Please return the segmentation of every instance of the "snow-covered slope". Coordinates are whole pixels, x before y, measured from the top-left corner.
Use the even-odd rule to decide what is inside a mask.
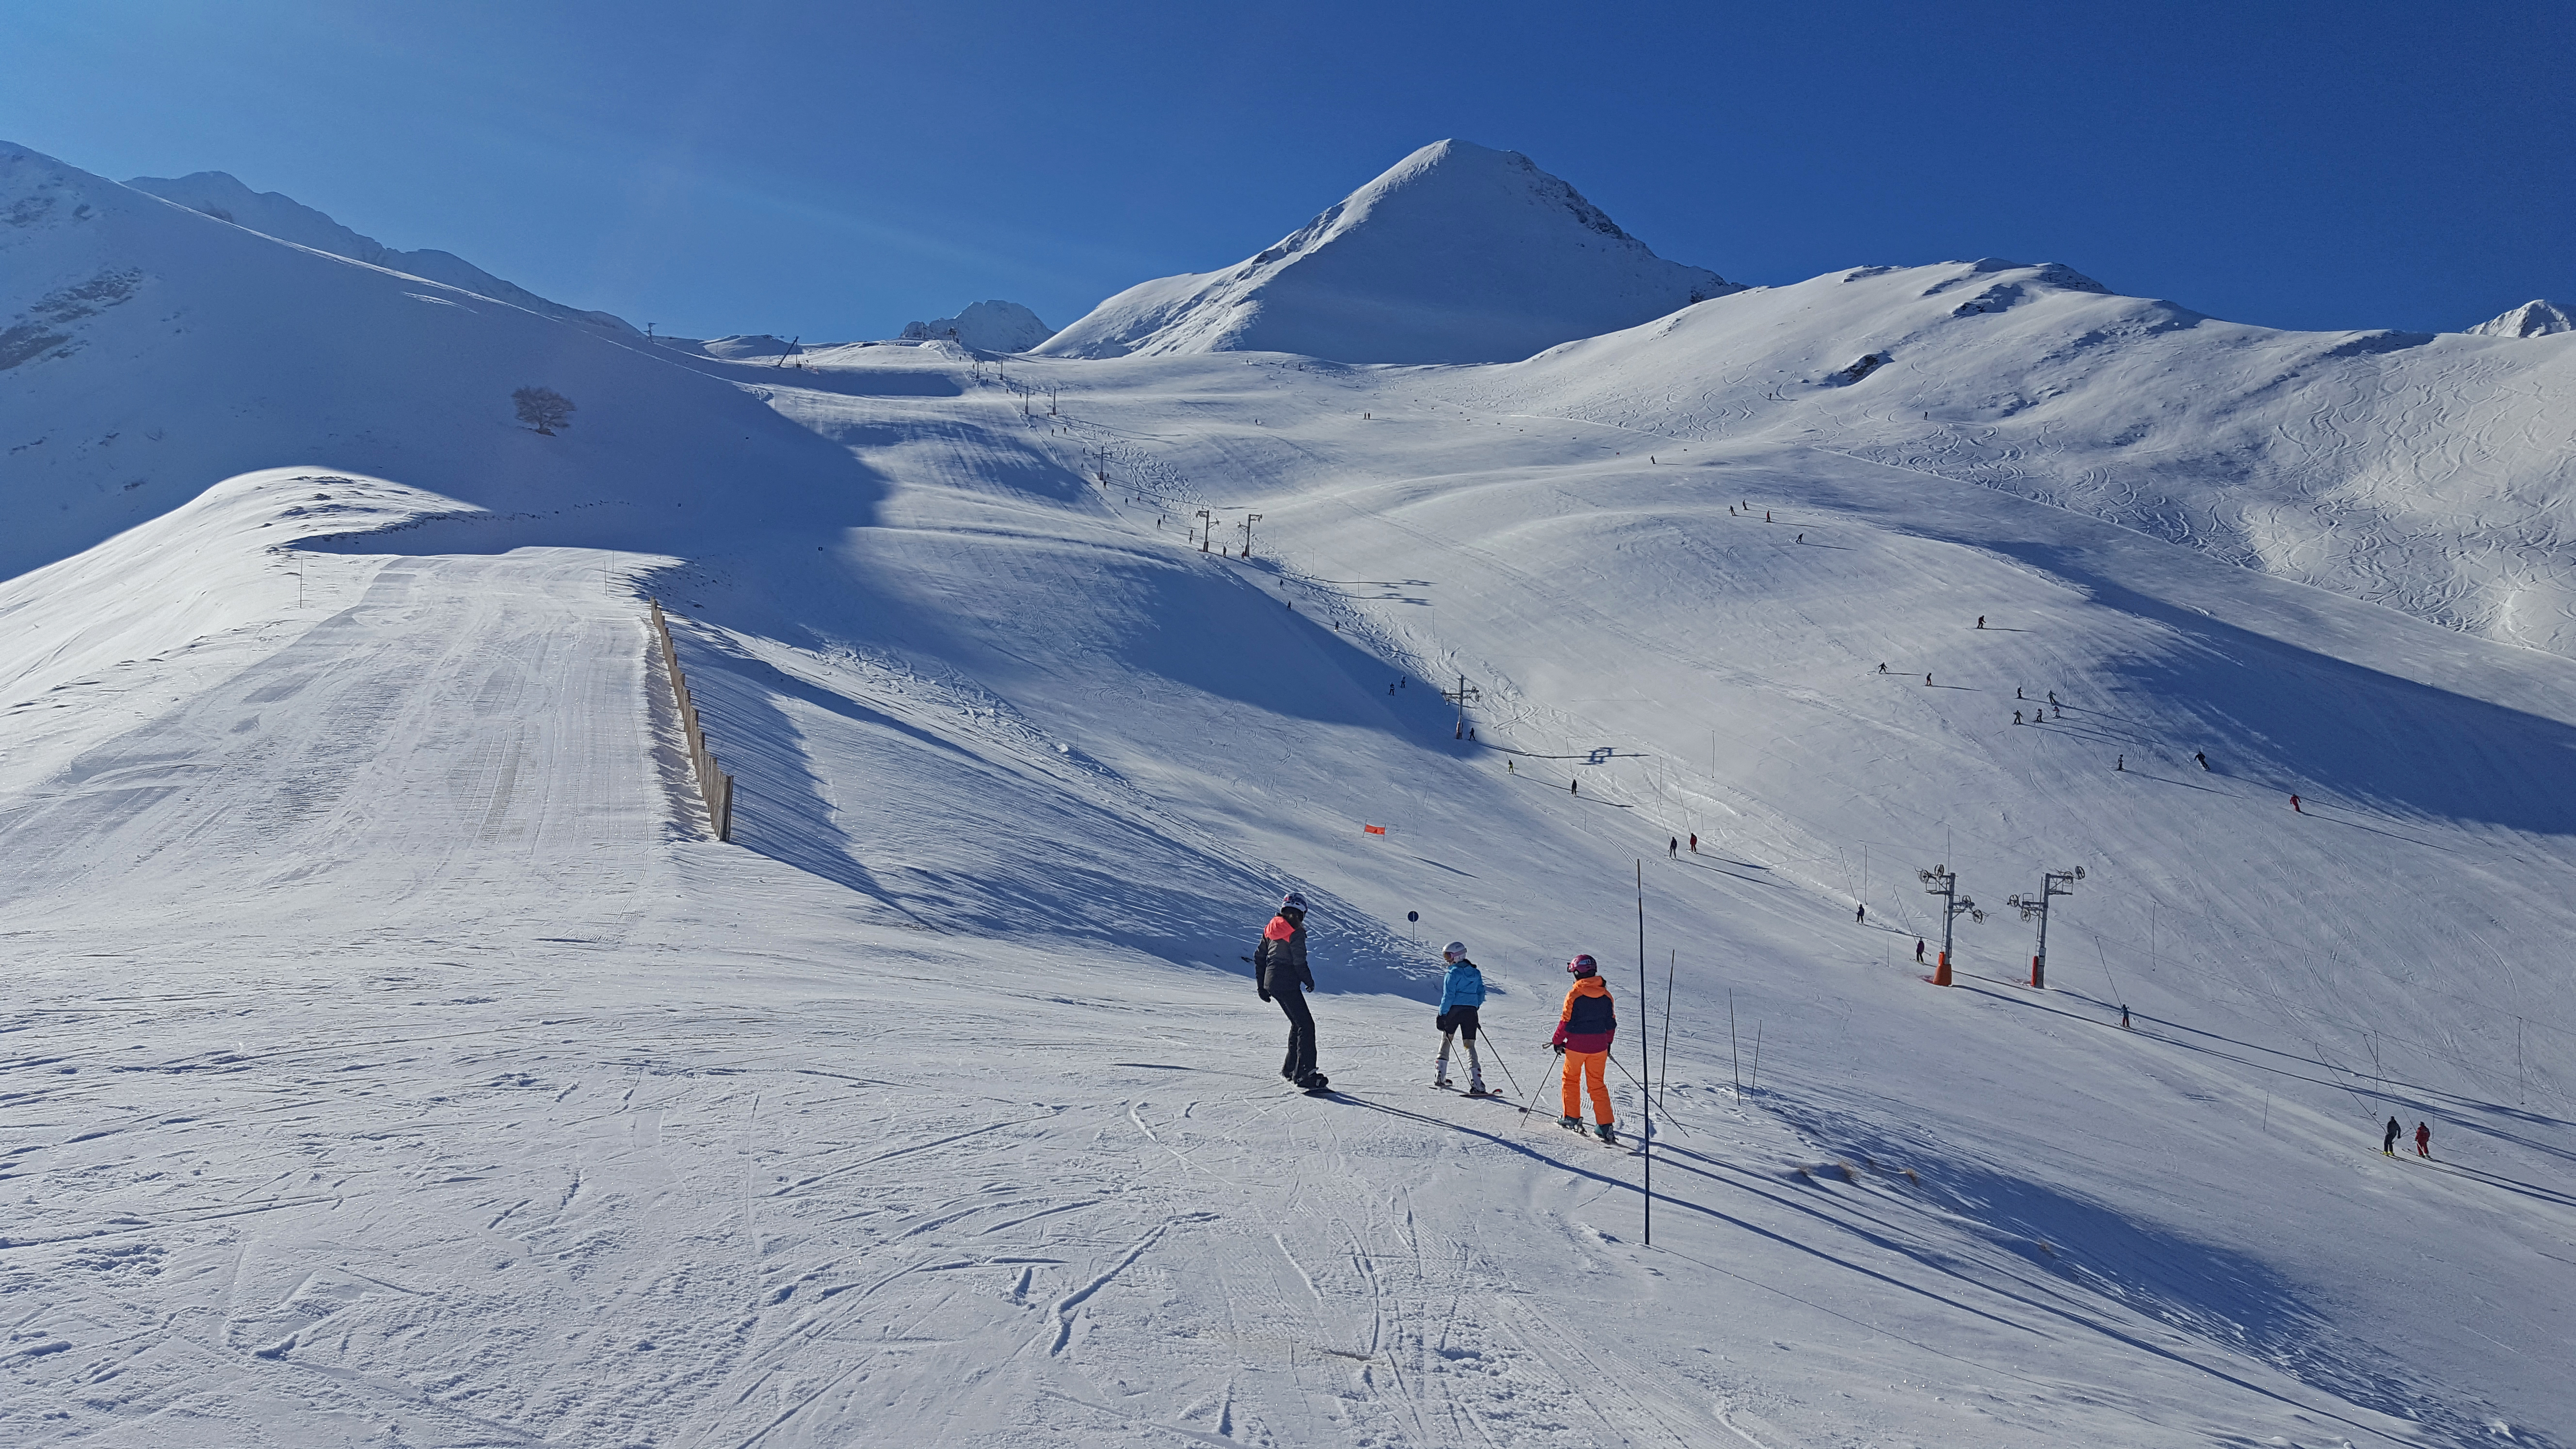
[[[954,316],[907,324],[900,335],[905,340],[951,339],[966,347],[982,351],[1016,353],[1031,350],[1054,333],[1032,310],[1018,303],[990,299],[969,305]]]
[[[1519,368],[1485,370],[1467,387],[1486,406],[1561,414],[1678,441],[1796,440],[1931,479],[1971,483],[2092,515],[2227,561],[2370,600],[2482,636],[2576,656],[2576,336],[2515,341],[2458,334],[2285,332],[2217,321],[2168,302],[2120,296],[2065,268],[1986,261],[1906,268],[1863,268],[1720,299],[1641,328],[1560,348]]]
[[[2576,665],[2212,556],[1944,463],[1862,456],[1953,387],[1986,446],[2039,446],[2104,423],[2123,385],[2158,427],[2244,427],[2304,388],[2343,388],[2339,428],[2405,405],[2436,455],[2483,397],[2544,388],[2562,340],[2452,339],[2382,352],[2214,323],[2046,269],[1960,264],[1743,294],[1510,366],[1365,368],[1246,353],[991,363],[942,346],[828,349],[791,368],[637,347],[195,218],[33,157],[0,190],[6,315],[52,339],[0,374],[0,436],[87,439],[56,464],[5,455],[11,565],[0,598],[0,832],[11,1313],[0,1437],[14,1443],[1826,1445],[2560,1445],[2571,1439],[2576,1030],[2557,947],[2576,922]],[[1613,963],[1622,1123],[1657,1112],[1651,1200],[1640,1160],[1556,1131],[1545,1038],[1576,949]],[[1296,1096],[1270,1074],[1282,1029],[1238,959],[1283,889],[1311,896],[1328,1099]],[[1486,1101],[1427,1091],[1436,943],[1460,935],[1487,969]],[[640,599],[668,605],[700,715],[737,787],[734,845],[708,840]],[[1924,985],[1911,951],[1939,925],[1914,870],[1941,861],[1990,914],[1959,923],[1959,987]],[[2088,877],[2054,905],[2047,990],[2026,987],[2031,935],[1999,902],[2076,863]],[[130,428],[173,445],[169,501],[107,502]],[[507,387],[550,379],[583,405],[561,439],[513,428]],[[2431,1160],[2376,1152],[2389,1114],[2433,1125]],[[2357,379],[2424,355],[2489,365]],[[1473,741],[1437,690],[1468,677]]]
[[[637,329],[609,312],[565,307],[497,277],[448,252],[433,249],[397,250],[343,226],[327,215],[275,192],[255,192],[228,173],[210,170],[176,178],[135,177],[124,184],[211,216],[276,238],[458,288],[546,315],[624,335],[637,335]]]
[[[33,152],[0,145],[0,512],[0,576],[25,572],[177,507],[227,476],[301,459],[395,478],[508,515],[583,510],[585,538],[610,525],[650,550],[687,537],[700,545],[757,524],[771,507],[865,509],[866,482],[847,456],[783,421],[742,388],[689,369],[710,364],[446,286],[281,243],[103,180]],[[515,421],[510,393],[526,384],[553,386],[581,409],[562,437],[541,437]],[[712,509],[703,498],[711,482],[746,467],[771,480],[759,496]]]
[[[1627,327],[1732,290],[1717,273],[1661,260],[1573,189],[1518,153],[1448,139],[1423,147],[1274,246],[1230,268],[1145,282],[1111,298],[1044,344],[1044,354],[1085,358],[1251,350],[1289,352],[1349,362],[1452,363],[1513,361],[1561,342]]]
[[[2576,331],[2576,318],[2566,306],[2543,299],[2535,299],[2467,330],[2470,334],[2516,338],[2550,336]]]

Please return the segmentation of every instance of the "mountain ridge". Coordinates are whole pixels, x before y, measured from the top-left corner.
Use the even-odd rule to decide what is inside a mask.
[[[450,252],[435,249],[403,250],[388,246],[278,192],[256,192],[225,171],[203,171],[176,178],[133,177],[123,184],[211,217],[285,241],[460,288],[545,315],[623,335],[641,335],[640,330],[609,312],[570,308],[496,276]]]

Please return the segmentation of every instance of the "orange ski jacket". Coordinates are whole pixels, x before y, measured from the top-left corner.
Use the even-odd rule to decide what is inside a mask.
[[[1566,995],[1562,1012],[1551,1043],[1574,1052],[1608,1051],[1616,1030],[1615,1006],[1606,983],[1596,975],[1577,979]]]

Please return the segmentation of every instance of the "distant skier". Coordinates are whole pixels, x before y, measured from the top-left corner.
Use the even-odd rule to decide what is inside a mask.
[[[1801,532],[1796,537],[1795,543],[1803,544],[1803,533]]]
[[[1679,843],[1678,838],[1668,837],[1668,859],[1677,859],[1679,851]]]
[[[2303,813],[2300,795],[2292,794],[2289,798],[2291,807],[2295,813]]]
[[[2014,724],[2019,725],[2024,723],[2021,711],[2016,710],[2013,719]]]
[[[2208,772],[2211,768],[2205,754],[2201,752],[2195,752],[2194,758],[2203,770]]]
[[[2121,1014],[2121,1025],[2124,1030],[2132,1029],[2129,1010],[2123,1003],[2120,1008]]]
[[[2021,687],[2016,687],[2016,700],[2019,701],[2025,698],[2023,691]]]
[[[1447,965],[1436,1026],[1442,1032],[1440,1049],[1435,1062],[1435,1087],[1454,1086],[1447,1072],[1453,1037],[1463,1037],[1470,1078],[1469,1095],[1486,1095],[1476,1043],[1479,1027],[1478,1012],[1485,993],[1480,969],[1467,957],[1465,943],[1453,940],[1442,952]]]
[[[1306,900],[1292,890],[1265,929],[1255,955],[1257,993],[1263,1001],[1276,1001],[1291,1025],[1281,1075],[1307,1090],[1317,1090],[1326,1080],[1316,1069],[1316,1031],[1305,995],[1315,985],[1308,964],[1305,932]]]
[[[1866,907],[1863,903],[1856,905],[1856,913],[1855,918],[1856,924],[1866,923]]]
[[[1565,969],[1577,979],[1569,990],[1549,1047],[1563,1057],[1560,1125],[1578,1132],[1582,1130],[1580,1089],[1587,1084],[1594,1112],[1596,1134],[1603,1142],[1615,1142],[1613,1105],[1606,1083],[1608,1053],[1616,1031],[1615,1006],[1607,985],[1599,975],[1596,961],[1588,954],[1577,954]]]
[[[1886,664],[1882,662],[1878,666],[1877,672],[1882,676],[1888,673]]]
[[[1689,834],[1688,843],[1691,853],[1698,854],[1697,845],[1697,838],[1695,833]]]
[[[2418,1127],[2413,1135],[2418,1156],[2429,1158],[2429,1145],[2431,1134],[2428,1124],[2419,1121]]]
[[[1773,521],[1772,516],[1770,511],[1766,510],[1764,517],[1766,523],[1770,523]]]
[[[2383,1137],[2383,1154],[2394,1157],[2393,1146],[2402,1130],[2400,1122],[2393,1115],[2386,1124]]]
[[[1579,795],[1579,779],[1570,781],[1569,786],[1569,793],[1575,795]]]
[[[1926,942],[1919,938],[1914,949],[1914,956],[1918,966],[1922,965],[1926,950]]]
[[[2121,754],[2116,757],[2115,764],[2115,772],[2124,772],[2125,768],[2125,755]]]
[[[1977,616],[1975,628],[1982,630],[1986,627],[1986,616]]]
[[[1927,672],[1926,679],[1927,688],[1933,684],[1933,675]]]
[[[2054,706],[2059,703],[2052,690],[2047,693],[2048,704]]]

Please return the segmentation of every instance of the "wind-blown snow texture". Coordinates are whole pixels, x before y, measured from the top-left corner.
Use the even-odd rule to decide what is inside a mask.
[[[954,316],[907,324],[900,336],[907,340],[951,339],[968,348],[989,352],[1016,353],[1031,350],[1054,333],[1029,307],[1007,301],[987,300],[969,305]]]
[[[2113,521],[2136,497],[1983,467],[2096,468],[2211,506],[2287,495],[2286,395],[2313,394],[2315,457],[2487,457],[2455,497],[2499,520],[2561,410],[2565,340],[2315,338],[2228,327],[2047,269],[1959,263],[1742,294],[1510,366],[1366,369],[1268,353],[992,363],[940,346],[823,349],[795,369],[631,342],[271,241],[0,147],[0,316],[49,337],[0,373],[0,721],[5,1352],[0,1437],[15,1443],[1825,1445],[2561,1445],[2571,1437],[2576,1035],[2560,945],[2576,925],[2576,664],[2374,602]],[[1641,1243],[1640,1162],[1547,1126],[1546,1037],[1574,950],[1612,962],[1624,1122],[1674,961],[1669,1080],[1657,1109],[1653,1248]],[[1271,1076],[1284,1028],[1240,961],[1280,891],[1311,897],[1327,1100]],[[1460,936],[1485,966],[1505,1103],[1427,1091],[1439,943]],[[661,598],[737,801],[735,846],[708,841],[642,607]],[[1913,870],[1945,859],[1991,915],[1960,927],[1960,989],[1923,985],[1911,949],[1935,924]],[[2432,511],[2391,521],[2316,499],[2358,569],[2419,580]],[[2077,862],[2088,879],[2055,907],[2048,992],[2024,987],[2031,936],[1998,902]],[[560,438],[513,425],[508,390],[545,381],[582,404]],[[2432,1161],[2380,1157],[2379,1121],[2432,1122]],[[1471,744],[1435,690],[1462,671],[1479,687]],[[2223,487],[2191,465],[2235,437],[2254,460]],[[1632,876],[1643,857],[1650,985],[1638,992]],[[2108,444],[2123,385],[2148,434]]]
[[[1734,289],[1714,272],[1661,260],[1565,183],[1519,154],[1449,139],[1424,147],[1272,247],[1231,268],[1146,282],[1109,299],[1038,349],[1050,355],[1087,358],[1258,350],[1297,353],[1349,362],[1452,363],[1517,361],[1558,343],[1634,325]]]

